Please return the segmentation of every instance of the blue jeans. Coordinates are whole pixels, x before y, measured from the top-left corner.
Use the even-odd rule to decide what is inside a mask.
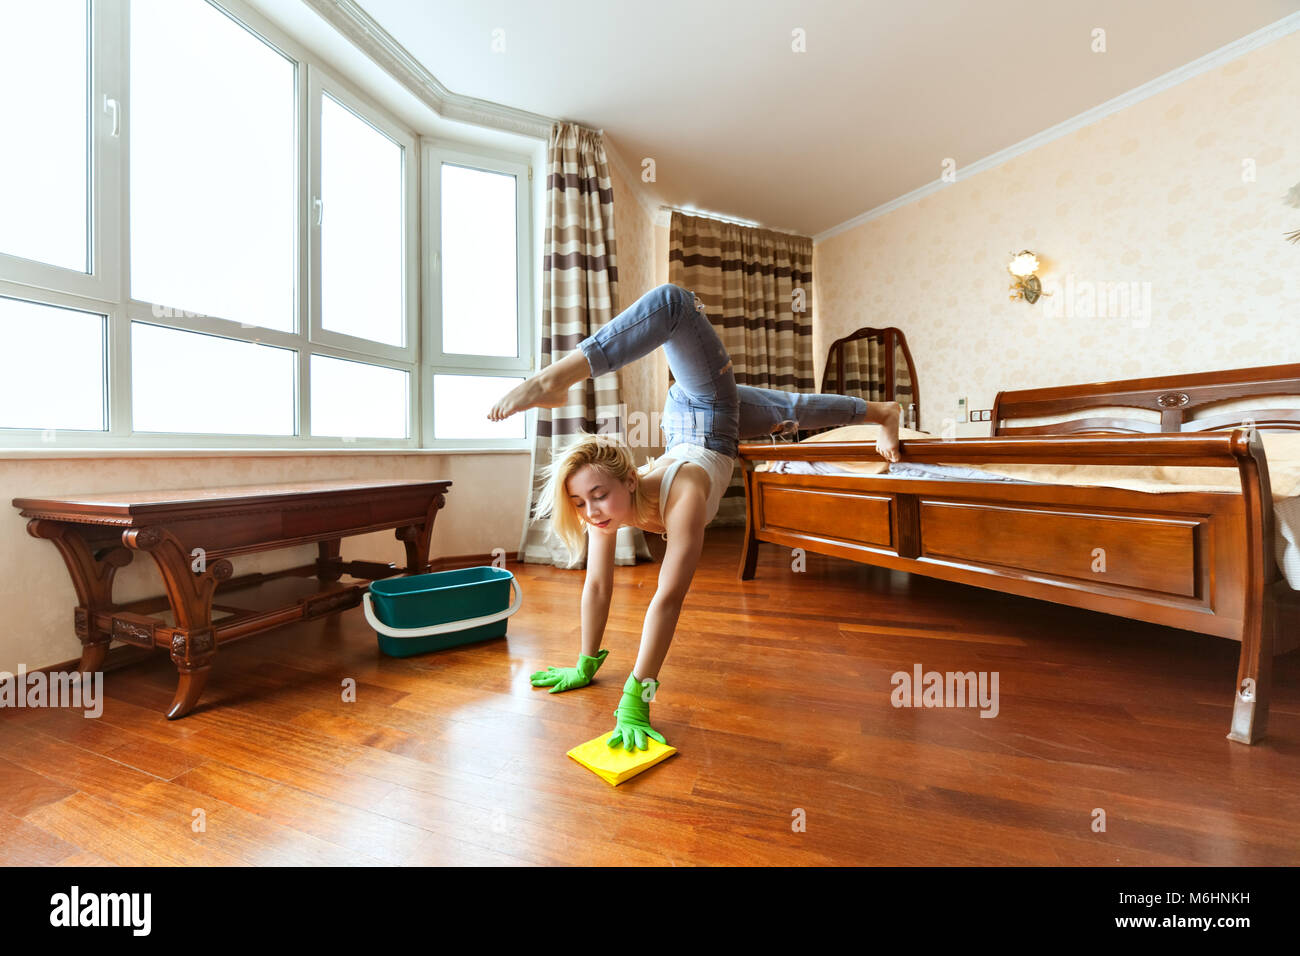
[[[774,425],[794,419],[801,429],[815,429],[861,422],[868,404],[861,398],[831,394],[803,394],[736,384],[730,358],[695,294],[676,285],[664,284],[650,291],[599,330],[579,343],[594,377],[619,369],[663,346],[675,380],[664,406],[661,426],[666,436],[666,450],[679,443],[698,444],[735,458],[739,441],[768,437]]]

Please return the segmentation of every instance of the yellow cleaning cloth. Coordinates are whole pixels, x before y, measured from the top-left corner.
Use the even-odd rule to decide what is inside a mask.
[[[621,746],[609,747],[607,742],[614,732],[612,730],[599,737],[579,745],[569,751],[567,755],[598,775],[612,786],[616,786],[676,753],[676,748],[648,738],[648,749],[628,751]]]

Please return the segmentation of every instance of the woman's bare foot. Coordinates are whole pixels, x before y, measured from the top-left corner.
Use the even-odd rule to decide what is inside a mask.
[[[557,392],[553,386],[542,381],[543,372],[528,379],[510,391],[493,406],[487,417],[493,421],[500,421],[518,412],[535,407],[557,407],[564,404],[567,389]]]
[[[876,442],[876,452],[889,462],[898,462],[901,458],[899,443],[899,426],[901,406],[896,402],[871,403],[880,414],[877,420],[882,426]]]
[[[545,369],[515,387],[494,405],[487,416],[492,421],[502,420],[518,412],[535,407],[555,408],[564,405],[570,388],[590,375],[590,367],[585,356],[581,351],[577,351]]]

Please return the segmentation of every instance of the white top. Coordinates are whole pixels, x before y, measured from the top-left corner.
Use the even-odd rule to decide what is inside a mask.
[[[664,504],[667,500],[670,486],[678,468],[688,460],[703,467],[709,475],[710,489],[706,504],[706,524],[715,517],[719,509],[721,499],[729,485],[734,472],[736,459],[698,444],[680,443],[668,449],[663,457],[676,459],[664,474],[659,493],[661,517]],[[660,536],[667,541],[667,533]]]

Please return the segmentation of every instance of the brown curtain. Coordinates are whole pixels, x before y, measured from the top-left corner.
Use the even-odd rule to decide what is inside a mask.
[[[844,343],[844,367],[845,379],[838,393],[859,396],[870,402],[899,401],[905,408],[913,399],[914,391],[906,355],[901,343],[895,343],[892,366],[887,361],[887,347],[885,332]],[[888,371],[892,367],[893,383],[891,390]]]
[[[539,370],[577,350],[579,342],[618,315],[618,278],[612,186],[602,137],[598,133],[567,122],[552,127],[547,164],[547,202],[543,266],[541,350]],[[571,568],[585,568],[586,554],[570,555],[562,541],[550,532],[549,519],[536,519],[534,507],[540,487],[540,470],[581,431],[624,435],[625,423],[619,418],[622,393],[620,374],[617,370],[569,391],[571,404],[553,409],[537,408],[537,425],[531,465],[530,502],[519,551],[519,561]],[[638,557],[653,559],[641,530],[625,527],[619,531],[615,561],[619,564],[634,564]]]
[[[901,332],[870,329],[861,331],[862,337],[834,343],[828,356],[824,389],[835,393],[860,397],[869,402],[898,401],[905,411],[916,401],[916,392]],[[892,344],[893,358],[891,363],[888,353]],[[843,374],[841,380],[839,364],[842,358]]]
[[[732,360],[737,384],[805,393],[816,392],[812,346],[812,238],[748,227],[673,211],[670,224],[669,281],[698,295]],[[745,524],[743,481],[737,468],[712,526]]]

